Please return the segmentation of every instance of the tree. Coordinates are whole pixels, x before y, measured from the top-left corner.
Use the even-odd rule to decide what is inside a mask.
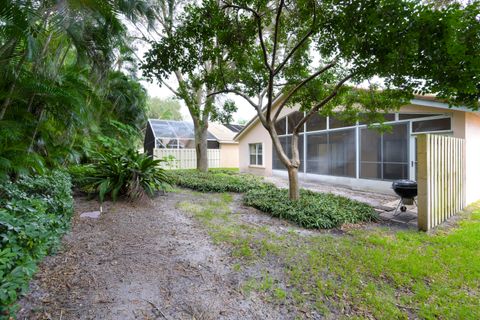
[[[421,1],[379,0],[325,1],[301,0],[292,2],[247,0],[243,1],[224,1],[221,6],[229,21],[222,26],[233,40],[241,34],[241,41],[228,41],[228,55],[235,67],[235,73],[223,73],[224,88],[211,94],[232,93],[243,97],[254,107],[262,124],[269,133],[279,158],[288,170],[290,199],[299,199],[298,170],[300,163],[298,148],[299,132],[307,120],[317,113],[353,119],[364,116],[368,122],[381,122],[381,113],[398,107],[407,102],[413,92],[437,92],[443,97],[453,97],[456,102],[463,101],[471,106],[478,105],[479,83],[477,77],[479,69],[478,49],[478,3],[463,7],[457,4],[435,8]],[[297,121],[293,129],[291,145],[292,157],[288,157],[279,140],[275,124],[285,106],[299,103],[306,116]],[[383,81],[382,90],[375,84],[364,90],[356,86],[377,77]],[[342,112],[338,113],[337,106],[342,106]]]
[[[79,160],[96,135],[108,133],[108,125],[113,119],[134,127],[143,127],[145,120],[145,92],[136,79],[122,72],[132,62],[127,33],[123,21],[125,17],[132,18],[147,14],[148,6],[142,6],[143,1],[135,1],[136,6],[129,6],[126,1],[88,2],[78,0],[60,1],[16,1],[0,0],[0,107],[0,178],[14,176],[34,170],[38,171],[46,166],[55,167]]]
[[[184,119],[180,111],[181,107],[180,103],[176,100],[171,98],[166,99],[162,99],[157,97],[149,97],[147,101],[148,110],[147,114],[149,118],[156,119],[173,120],[180,121]]]
[[[220,70],[231,68],[225,59],[224,50],[220,44],[220,38],[224,37],[221,26],[225,21],[215,1],[204,1],[201,6],[190,5],[186,6],[184,14],[179,17],[176,11],[176,1],[171,1],[168,5],[162,2],[160,14],[158,18],[163,30],[161,38],[151,42],[152,48],[145,54],[145,61],[142,66],[145,76],[150,79],[155,79],[160,84],[169,88],[177,99],[183,100],[188,109],[194,123],[197,169],[201,171],[208,171],[207,147],[208,120],[230,121],[232,113],[235,109],[235,105],[227,99],[221,106],[212,93],[219,89],[219,78]],[[178,86],[174,88],[165,81],[173,76],[177,81]]]

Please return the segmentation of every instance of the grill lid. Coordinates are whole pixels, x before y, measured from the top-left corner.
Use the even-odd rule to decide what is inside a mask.
[[[393,181],[392,185],[392,189],[402,188],[403,189],[410,189],[417,188],[417,182],[412,180],[404,179],[400,179],[402,180],[397,180]]]

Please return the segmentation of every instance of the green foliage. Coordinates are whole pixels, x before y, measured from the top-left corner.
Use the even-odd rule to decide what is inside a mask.
[[[137,151],[133,149],[125,150],[112,150],[108,152],[96,154],[92,164],[86,165],[80,169],[77,167],[72,168],[77,178],[75,180],[85,191],[98,193],[101,202],[108,194],[114,201],[119,196],[126,196],[132,199],[139,199],[145,196],[153,197],[156,191],[168,189],[170,179],[165,170],[160,167],[161,160],[154,160],[146,154],[141,154]],[[78,178],[78,175],[83,173],[88,175],[82,178]]]
[[[42,176],[24,177],[14,183],[7,181],[0,184],[0,319],[3,316],[8,317],[8,312],[14,310],[14,304],[20,294],[27,290],[29,281],[36,270],[36,264],[57,246],[60,238],[68,229],[73,208],[73,200],[71,194],[71,184],[69,175],[59,171],[53,171]]]
[[[184,119],[181,113],[181,106],[179,101],[171,98],[167,99],[163,99],[156,97],[149,97],[147,101],[148,110],[147,114],[149,118],[154,119],[171,120],[175,120],[180,121]]]
[[[313,192],[308,190],[300,190],[300,200],[295,201],[289,200],[288,190],[271,187],[265,187],[258,189],[252,189],[246,192],[243,200],[246,205],[251,206],[277,217],[292,221],[305,228],[313,228],[328,229],[338,227],[345,223],[354,223],[370,221],[376,221],[378,217],[374,209],[366,204],[343,197],[331,194]]]
[[[195,170],[176,170],[170,171],[171,173],[173,183],[181,187],[189,188],[201,192],[245,192],[251,189],[259,188],[265,184],[260,177],[244,174],[238,174],[235,170],[229,169],[211,169],[206,173]]]
[[[294,222],[303,227],[308,228],[330,229],[338,227],[345,223],[354,223],[377,220],[378,216],[372,207],[366,204],[331,194],[319,193],[301,189],[300,200],[296,201],[289,200],[287,189],[280,189],[269,183],[265,183],[261,177],[248,174],[240,174],[234,169],[211,169],[207,174],[196,170],[175,170],[171,171],[173,183],[179,186],[202,192],[234,192],[245,193],[243,198],[244,204],[251,206],[271,215]]]
[[[95,148],[95,136],[108,133],[108,124],[113,120],[134,127],[138,131],[144,127],[146,118],[146,92],[135,77],[134,63],[126,28],[119,16],[123,15],[131,19],[148,16],[149,7],[142,0],[129,7],[124,1],[67,1],[60,6],[54,1],[16,1],[0,0],[0,98],[0,177],[13,177],[32,172],[38,173],[47,168],[54,168],[81,161],[89,147]],[[129,74],[118,70],[129,70]]]
[[[161,36],[149,40],[151,47],[145,54],[141,68],[145,77],[151,81],[156,80],[159,85],[165,85],[174,93],[176,98],[183,100],[194,122],[196,144],[200,146],[198,154],[198,169],[205,171],[207,167],[206,129],[208,128],[208,121],[232,122],[232,114],[237,108],[232,101],[225,101],[216,99],[215,92],[220,91],[224,88],[224,82],[221,76],[222,70],[229,70],[233,72],[234,66],[229,63],[222,43],[219,39],[227,37],[222,31],[225,21],[217,3],[213,1],[204,1],[200,4],[190,2],[185,4],[177,0],[172,0],[169,6],[162,6],[159,21],[164,31]],[[166,82],[174,76],[178,83],[178,88],[170,88]]]

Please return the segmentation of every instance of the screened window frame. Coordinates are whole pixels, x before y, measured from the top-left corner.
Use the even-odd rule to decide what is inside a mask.
[[[407,153],[405,162],[400,162],[384,161],[384,140],[383,133],[380,141],[381,159],[380,161],[362,161],[362,141],[361,134],[362,130],[369,130],[368,125],[362,125],[358,126],[357,135],[357,140],[359,153],[357,159],[357,177],[360,179],[380,181],[392,181],[396,179],[385,179],[384,176],[385,164],[396,164],[400,165],[405,164],[407,165],[407,169],[406,180],[410,175],[410,147],[411,127],[411,120],[406,120],[404,121],[399,121],[389,122],[393,125],[398,124],[407,124]],[[362,163],[376,163],[380,165],[381,177],[382,178],[362,177]]]
[[[249,143],[248,146],[248,156],[249,166],[252,167],[263,167],[265,166],[264,157],[265,152],[264,151],[264,143],[262,142],[257,142],[255,143]],[[255,152],[253,155],[251,152],[251,146],[255,145]],[[255,156],[256,163],[254,164],[251,163],[252,157],[253,156]],[[259,150],[258,146],[261,146],[262,152],[260,153],[258,152]],[[261,157],[261,164],[259,164],[259,157]]]
[[[386,121],[382,124],[388,125],[407,124],[407,134],[409,138],[408,140],[418,134],[449,134],[453,133],[453,114],[449,113],[443,113],[439,112],[426,117],[399,120],[400,114],[420,114],[417,112],[392,112],[395,116],[395,120],[391,121]],[[300,154],[300,159],[303,166],[303,170],[299,170],[300,173],[315,175],[319,174],[308,172],[307,154],[308,150],[307,141],[307,136],[311,134],[322,133],[326,133],[351,129],[355,129],[356,164],[355,173],[354,177],[347,176],[346,178],[380,181],[392,181],[391,179],[367,178],[361,176],[361,130],[368,127],[369,125],[365,124],[360,124],[358,120],[354,125],[346,127],[330,128],[330,116],[326,117],[326,129],[311,131],[307,131],[307,122],[305,122],[303,130],[298,133],[304,136],[303,143],[303,154]],[[450,130],[445,130],[414,132],[412,130],[413,122],[441,119],[444,119],[449,117],[450,121]],[[286,133],[278,136],[281,137],[291,137],[292,133],[288,133],[288,114],[280,119],[286,122]],[[410,141],[408,141],[407,148],[407,159],[410,159]],[[272,170],[277,171],[284,171],[284,169],[277,169],[273,168],[273,154],[275,151],[272,147]],[[409,164],[408,169],[407,176],[410,176],[410,172],[412,169]],[[384,170],[382,161],[382,172]],[[370,126],[373,126],[377,124],[371,124]]]

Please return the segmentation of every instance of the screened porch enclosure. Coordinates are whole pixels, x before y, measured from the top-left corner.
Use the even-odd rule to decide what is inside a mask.
[[[416,174],[415,143],[416,134],[423,133],[439,133],[448,135],[452,132],[450,116],[442,114],[412,113],[390,113],[384,115],[386,122],[391,128],[384,132],[369,128],[364,124],[359,123],[349,124],[333,117],[324,117],[317,115],[308,120],[299,136],[299,151],[301,163],[299,172],[307,174],[333,176],[349,178],[389,181],[399,179],[415,179]],[[285,152],[291,158],[291,129],[304,114],[298,111],[292,113],[281,119],[276,124],[276,129],[280,136],[280,141]],[[272,165],[274,170],[286,170],[275,150],[272,154]]]
[[[193,123],[182,121],[154,120],[150,120],[150,124],[153,130],[155,138],[155,149],[195,149],[195,144],[194,127]],[[219,144],[216,138],[209,131],[207,134],[207,149],[219,149]]]

